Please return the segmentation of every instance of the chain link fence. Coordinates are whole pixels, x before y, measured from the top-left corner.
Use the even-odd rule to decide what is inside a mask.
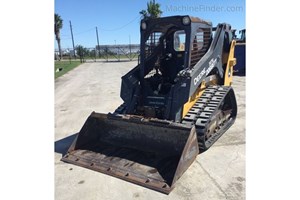
[[[63,48],[62,51],[62,60],[78,60],[78,59],[82,62],[91,62],[104,61],[108,62],[121,61],[128,61],[137,60],[139,59],[140,49],[140,45],[138,44],[134,44],[130,45],[100,45],[93,48],[75,48],[75,52],[72,48]],[[55,59],[55,60],[59,60],[59,51],[56,49],[54,53]]]

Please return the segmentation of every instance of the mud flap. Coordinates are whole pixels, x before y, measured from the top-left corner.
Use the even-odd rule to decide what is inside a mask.
[[[194,127],[191,129],[181,124],[173,123],[163,120],[148,120],[126,115],[101,114],[93,112],[88,118],[69,149],[67,154],[61,159],[63,161],[87,168],[129,181],[160,192],[168,194],[174,187],[175,183],[194,161],[199,152],[196,132]]]

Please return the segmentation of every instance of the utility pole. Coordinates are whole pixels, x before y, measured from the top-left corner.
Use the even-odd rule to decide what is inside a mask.
[[[119,52],[119,47],[117,47],[116,42],[116,40],[114,40],[115,42],[115,48],[117,48],[117,53],[118,61],[120,61]]]
[[[73,36],[72,27],[71,21],[69,21],[70,25],[71,34],[72,38],[72,43],[73,47],[74,57],[76,57],[75,50],[74,40]]]
[[[129,34],[129,47],[130,55],[129,53],[130,57],[130,62],[132,60],[131,51],[131,36]]]
[[[97,42],[97,49],[99,53],[99,59],[100,57],[100,45],[99,44],[98,31],[96,26],[96,30]]]

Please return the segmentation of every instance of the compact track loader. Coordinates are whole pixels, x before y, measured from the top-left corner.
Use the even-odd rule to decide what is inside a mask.
[[[142,20],[140,28],[141,34],[141,48],[140,61],[138,65],[122,77],[121,96],[124,102],[112,113],[105,114],[91,113],[66,154],[61,160],[123,179],[167,194],[174,188],[174,184],[193,162],[198,154],[207,150],[234,123],[237,112],[237,107],[234,92],[231,86],[233,69],[236,62],[234,55],[235,42],[232,38],[231,25],[223,23],[219,24],[215,27],[209,22],[191,16],[174,16],[161,18]]]

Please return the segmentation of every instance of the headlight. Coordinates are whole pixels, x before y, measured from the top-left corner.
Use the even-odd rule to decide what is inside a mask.
[[[142,22],[141,25],[142,30],[146,30],[147,26],[146,22]]]
[[[188,16],[184,16],[186,17],[183,17],[182,22],[184,25],[189,25],[190,23],[190,18]]]

